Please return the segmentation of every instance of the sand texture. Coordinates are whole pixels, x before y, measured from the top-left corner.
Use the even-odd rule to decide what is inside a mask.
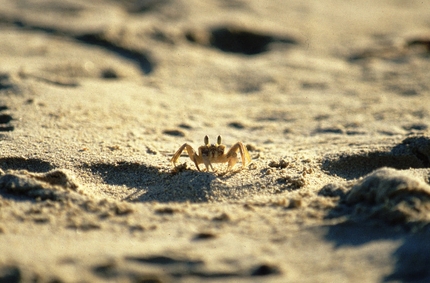
[[[430,282],[430,1],[402,0],[249,1],[97,0],[0,0],[0,282]],[[247,147],[253,161],[242,168],[241,160],[228,172],[226,164],[214,164],[215,172],[199,171],[184,151],[175,170],[169,161],[180,146],[186,142],[197,150],[207,134],[212,144],[220,134],[227,148],[240,141]]]

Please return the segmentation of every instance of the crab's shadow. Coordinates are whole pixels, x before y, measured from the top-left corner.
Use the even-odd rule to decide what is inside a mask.
[[[119,162],[117,163],[105,163],[85,164],[84,167],[90,170],[92,174],[100,177],[107,185],[125,186],[130,189],[130,194],[123,200],[133,202],[149,202],[153,201],[160,202],[207,202],[213,199],[214,190],[221,190],[228,191],[227,187],[220,179],[228,179],[235,173],[217,176],[214,172],[202,172],[191,170],[187,170],[177,173],[173,173],[167,170],[163,170],[157,167],[133,162]]]

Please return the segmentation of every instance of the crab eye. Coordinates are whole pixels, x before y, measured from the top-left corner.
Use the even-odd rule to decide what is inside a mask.
[[[221,139],[222,139],[220,135],[219,135],[217,139],[217,144],[220,145],[221,143]]]
[[[206,135],[204,138],[204,144],[207,145],[209,144],[209,137]]]

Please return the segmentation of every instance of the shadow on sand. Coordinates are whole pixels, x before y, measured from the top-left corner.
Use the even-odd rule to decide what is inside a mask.
[[[49,162],[34,158],[11,157],[6,157],[4,158],[0,158],[0,168],[5,171],[8,170],[25,170],[33,172],[47,172],[53,169],[54,167]]]
[[[327,215],[327,219],[344,219],[341,224],[329,226],[325,238],[334,243],[336,248],[355,247],[363,247],[375,242],[386,243],[391,242],[398,246],[390,255],[395,263],[393,270],[382,279],[383,282],[430,282],[430,224],[427,216],[430,210],[428,185],[401,170],[391,169],[428,168],[430,164],[430,138],[423,136],[408,137],[397,145],[387,151],[367,152],[362,152],[355,154],[326,157],[322,167],[330,173],[349,179],[358,178],[376,170],[357,182],[352,189],[327,186],[319,192],[329,197],[340,197],[337,206],[331,209]],[[375,245],[375,250],[371,257],[377,257],[386,250],[379,250]],[[388,168],[376,169],[381,167],[392,167]]]
[[[372,222],[371,224],[362,222],[363,223],[345,223],[336,225],[329,227],[326,235],[326,239],[334,243],[336,249],[365,246],[377,242],[399,242],[399,247],[390,255],[394,260],[395,264],[392,272],[384,277],[382,282],[430,282],[430,269],[428,268],[430,264],[430,243],[428,239],[430,235],[429,231],[424,231],[412,233],[407,231],[402,231],[393,227],[379,223]],[[375,253],[372,257],[378,257],[380,252],[376,248]]]
[[[398,169],[421,168],[428,168],[430,165],[430,137],[418,136],[407,138],[389,150],[385,151],[361,152],[350,154],[344,154],[332,156],[326,156],[323,161],[322,168],[324,170],[331,174],[334,174],[349,180],[361,177],[369,173],[378,168],[385,167],[389,167]]]
[[[357,248],[373,245],[375,251],[369,256],[369,260],[383,256],[387,251],[374,243],[394,245],[398,249],[393,249],[391,254],[385,254],[393,259],[395,263],[392,272],[384,277],[383,282],[430,282],[430,240],[430,225],[424,216],[428,211],[426,195],[422,195],[413,192],[413,186],[406,190],[398,190],[396,194],[388,195],[384,203],[362,199],[352,202],[348,195],[354,188],[345,194],[338,194],[339,199],[338,204],[327,213],[326,219],[340,219],[342,223],[326,227],[325,239],[334,243],[336,249],[352,247]],[[367,176],[365,180],[371,180],[377,183],[377,179]],[[410,213],[409,208],[416,209],[415,214]],[[418,208],[417,203],[424,204]],[[367,192],[369,196],[373,192]]]
[[[132,202],[146,202],[150,201],[165,202],[175,201],[176,202],[207,202],[212,194],[212,184],[217,177],[212,173],[193,171],[185,171],[176,174],[168,172],[161,172],[159,168],[138,163],[128,162],[119,162],[114,164],[100,163],[85,165],[83,166],[90,169],[93,174],[101,177],[105,183],[110,185],[125,186],[135,190],[127,197],[124,200]]]

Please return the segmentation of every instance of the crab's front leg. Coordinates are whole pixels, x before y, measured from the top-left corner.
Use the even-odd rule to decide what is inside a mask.
[[[213,169],[211,170],[214,171],[215,171],[213,167],[211,162],[210,161],[207,156],[202,156],[202,160],[206,168],[206,171],[209,172],[209,168]]]
[[[176,168],[176,163],[180,156],[182,152],[186,149],[187,152],[190,158],[194,163],[197,169],[200,171],[198,164],[201,163],[200,156],[198,156],[193,148],[189,144],[185,143],[177,150],[171,159],[170,161],[170,163],[171,161]]]
[[[231,169],[237,162],[238,160],[237,155],[238,150],[241,154],[242,166],[245,167],[247,163],[251,162],[251,158],[249,153],[245,146],[244,146],[242,142],[238,142],[230,148],[226,155],[228,160],[228,168],[227,170]]]

